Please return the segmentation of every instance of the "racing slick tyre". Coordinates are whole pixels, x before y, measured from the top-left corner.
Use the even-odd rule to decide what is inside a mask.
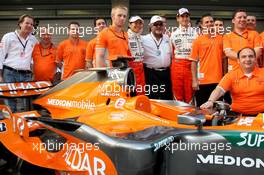
[[[15,164],[16,166],[17,161],[17,157],[4,147],[2,143],[0,143],[0,174],[4,174],[6,175],[10,173],[12,174],[13,170],[14,169],[12,169]]]
[[[18,173],[15,175],[55,175],[55,171],[50,169],[45,168],[34,165],[31,164],[25,161],[20,159],[18,162],[19,162],[17,168]]]

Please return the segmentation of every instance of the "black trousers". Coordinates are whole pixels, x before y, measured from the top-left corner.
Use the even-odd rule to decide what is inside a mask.
[[[214,89],[215,89],[218,84],[217,83],[215,84],[209,84],[199,85],[199,91],[198,89],[195,93],[196,102],[198,108],[199,107],[209,99],[210,95]]]
[[[172,87],[170,73],[170,68],[160,71],[160,70],[151,69],[147,67],[144,64],[144,69],[146,85],[146,94],[149,98],[154,99],[172,100],[173,98],[172,91]]]

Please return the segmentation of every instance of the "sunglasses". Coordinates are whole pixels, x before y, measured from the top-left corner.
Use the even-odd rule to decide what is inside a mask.
[[[161,22],[156,22],[158,23],[154,23],[153,26],[163,26],[163,23]]]

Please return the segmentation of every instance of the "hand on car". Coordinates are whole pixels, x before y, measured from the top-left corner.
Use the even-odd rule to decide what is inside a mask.
[[[200,108],[202,109],[206,109],[214,107],[213,106],[213,101],[209,100],[208,101],[201,105]]]

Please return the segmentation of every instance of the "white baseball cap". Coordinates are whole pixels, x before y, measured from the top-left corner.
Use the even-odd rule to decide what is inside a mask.
[[[129,20],[129,22],[134,22],[138,20],[142,21],[143,22],[145,21],[139,16],[131,16]]]
[[[149,25],[151,24],[155,24],[154,23],[159,21],[164,22],[163,18],[161,16],[155,15],[151,17]]]
[[[189,14],[190,14],[187,8],[180,8],[178,11],[177,15],[180,16],[186,13]]]

